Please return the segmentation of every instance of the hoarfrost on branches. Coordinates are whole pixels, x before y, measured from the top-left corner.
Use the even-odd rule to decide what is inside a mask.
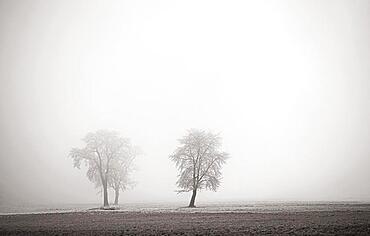
[[[170,157],[171,160],[175,162],[175,164],[179,171],[179,178],[176,184],[179,188],[178,192],[186,192],[193,191],[189,207],[195,207],[195,198],[198,190],[205,189],[216,191],[220,184],[221,176],[221,167],[229,157],[229,154],[220,150],[221,146],[221,139],[219,135],[200,130],[192,129],[181,139],[179,140],[180,145]]]

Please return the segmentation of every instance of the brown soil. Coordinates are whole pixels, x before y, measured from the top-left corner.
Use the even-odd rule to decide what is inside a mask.
[[[156,213],[97,211],[89,212],[59,213],[13,215],[0,215],[0,235],[106,235],[214,235],[279,234],[285,235],[289,234],[308,235],[317,234],[336,235],[370,235],[370,211],[328,211],[261,213],[190,213],[178,212]]]

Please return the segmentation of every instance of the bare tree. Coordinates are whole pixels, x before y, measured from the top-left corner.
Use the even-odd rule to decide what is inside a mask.
[[[127,150],[125,158],[115,161],[109,174],[108,179],[108,185],[114,190],[115,194],[115,196],[114,205],[118,205],[119,201],[120,191],[124,191],[130,187],[134,186],[134,182],[130,180],[130,174],[133,170],[133,162],[136,157],[138,152],[136,151],[139,149],[129,146]]]
[[[97,185],[103,185],[103,191],[104,207],[109,206],[108,199],[108,179],[111,171],[112,171],[114,164],[124,160],[127,155],[127,149],[129,146],[128,140],[119,136],[118,133],[113,131],[100,130],[93,133],[88,133],[83,140],[86,144],[84,148],[73,148],[70,153],[70,155],[74,161],[74,167],[79,168],[83,161],[88,168],[87,173],[88,179]]]
[[[178,192],[187,192],[192,191],[192,196],[188,207],[195,207],[195,201],[197,190],[206,189],[216,191],[220,184],[221,174],[221,167],[229,157],[228,154],[219,150],[221,146],[221,139],[218,134],[193,129],[188,131],[187,135],[179,140],[180,145],[170,157],[171,160],[174,161],[179,171],[179,177],[177,184],[180,189]]]

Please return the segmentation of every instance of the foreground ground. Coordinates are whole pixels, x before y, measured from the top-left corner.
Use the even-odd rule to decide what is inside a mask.
[[[370,211],[364,210],[348,210],[344,211],[320,211],[267,213],[229,212],[218,213],[194,212],[124,212],[94,211],[63,213],[7,215],[0,215],[0,235],[103,235],[221,235],[268,234],[294,234],[305,235],[309,234],[346,235],[370,235]]]

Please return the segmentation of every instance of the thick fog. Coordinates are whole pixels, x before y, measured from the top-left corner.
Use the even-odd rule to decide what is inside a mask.
[[[120,202],[188,202],[190,194],[176,194],[177,170],[169,158],[187,129],[196,128],[219,132],[223,140],[223,149],[231,155],[224,166],[221,186],[217,192],[201,191],[198,201],[253,200],[370,200],[370,1],[118,1],[10,1],[2,0],[0,7],[0,203],[101,203],[101,196],[86,176],[86,168],[77,169],[68,155],[72,147],[82,147],[81,139],[89,132],[101,129],[116,130],[144,151],[136,160],[133,178],[137,183],[136,187],[121,194]]]

